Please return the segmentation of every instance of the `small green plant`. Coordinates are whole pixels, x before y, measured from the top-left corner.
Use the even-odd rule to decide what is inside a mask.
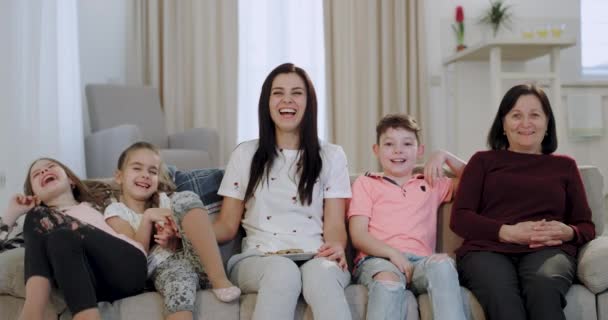
[[[494,37],[502,26],[510,30],[510,26],[512,14],[510,5],[505,4],[503,0],[490,0],[490,7],[484,12],[479,21],[481,23],[486,24],[491,26],[493,31]]]

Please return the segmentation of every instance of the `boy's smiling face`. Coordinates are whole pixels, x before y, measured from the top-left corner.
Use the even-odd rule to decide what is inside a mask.
[[[379,160],[385,175],[392,178],[401,178],[410,177],[416,164],[416,160],[421,157],[424,151],[424,147],[419,145],[414,132],[401,128],[389,128],[380,135],[379,144],[374,144],[373,151]]]

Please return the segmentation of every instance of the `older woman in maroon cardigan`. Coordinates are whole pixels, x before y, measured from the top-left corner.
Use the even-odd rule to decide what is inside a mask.
[[[461,283],[474,293],[490,320],[505,319],[564,319],[565,296],[575,276],[575,258],[579,247],[594,238],[595,232],[583,185],[575,161],[570,157],[553,154],[557,147],[555,120],[549,102],[543,90],[531,85],[519,85],[510,89],[503,98],[488,137],[489,151],[478,152],[471,158],[464,171],[452,211],[451,228],[465,240],[457,252],[457,260]]]

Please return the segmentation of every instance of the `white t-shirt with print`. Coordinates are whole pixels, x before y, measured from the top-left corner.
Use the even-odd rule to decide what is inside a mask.
[[[104,218],[107,219],[117,216],[126,221],[127,221],[134,231],[137,231],[142,221],[143,215],[138,213],[131,209],[121,202],[113,202],[104,210]],[[150,277],[157,266],[173,254],[173,252],[165,249],[158,245],[151,244],[151,249],[147,257],[148,273]],[[159,208],[171,209],[171,199],[164,193],[159,193]]]
[[[261,181],[252,198],[247,201],[242,222],[246,235],[242,243],[242,251],[256,249],[263,252],[271,252],[287,249],[301,249],[307,252],[315,252],[323,243],[323,203],[325,198],[351,198],[351,190],[346,157],[342,148],[332,144],[321,142],[321,150],[322,168],[319,178],[314,186],[311,205],[302,205],[298,197],[298,178],[296,177],[297,163],[299,150],[277,149],[278,154],[270,171],[269,178]],[[218,194],[242,200],[244,199],[249,179],[251,162],[258,145],[258,140],[252,140],[239,144],[233,152],[225,172]]]

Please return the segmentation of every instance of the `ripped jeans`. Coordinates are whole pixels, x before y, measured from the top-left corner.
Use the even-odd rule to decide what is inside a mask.
[[[439,258],[435,255],[426,257],[405,253],[403,254],[413,266],[413,274],[410,288],[415,295],[428,293],[431,301],[433,312],[433,318],[439,320],[463,320],[471,317],[469,303],[463,300],[457,272],[452,259],[446,256]],[[393,263],[386,259],[377,257],[366,257],[358,263],[354,275],[357,283],[365,285],[368,289],[367,319],[395,319],[404,320],[407,313],[407,301],[408,295],[405,284],[406,280],[405,274],[401,273]],[[399,282],[383,281],[377,281],[373,277],[380,272],[392,272],[400,278]]]
[[[96,308],[99,301],[112,301],[143,292],[146,279],[146,256],[134,246],[101,230],[44,206],[38,206],[28,211],[24,224],[25,253],[24,264],[25,282],[32,276],[40,276],[49,280],[52,285],[58,287],[62,292],[69,309],[74,314],[89,308]]]

